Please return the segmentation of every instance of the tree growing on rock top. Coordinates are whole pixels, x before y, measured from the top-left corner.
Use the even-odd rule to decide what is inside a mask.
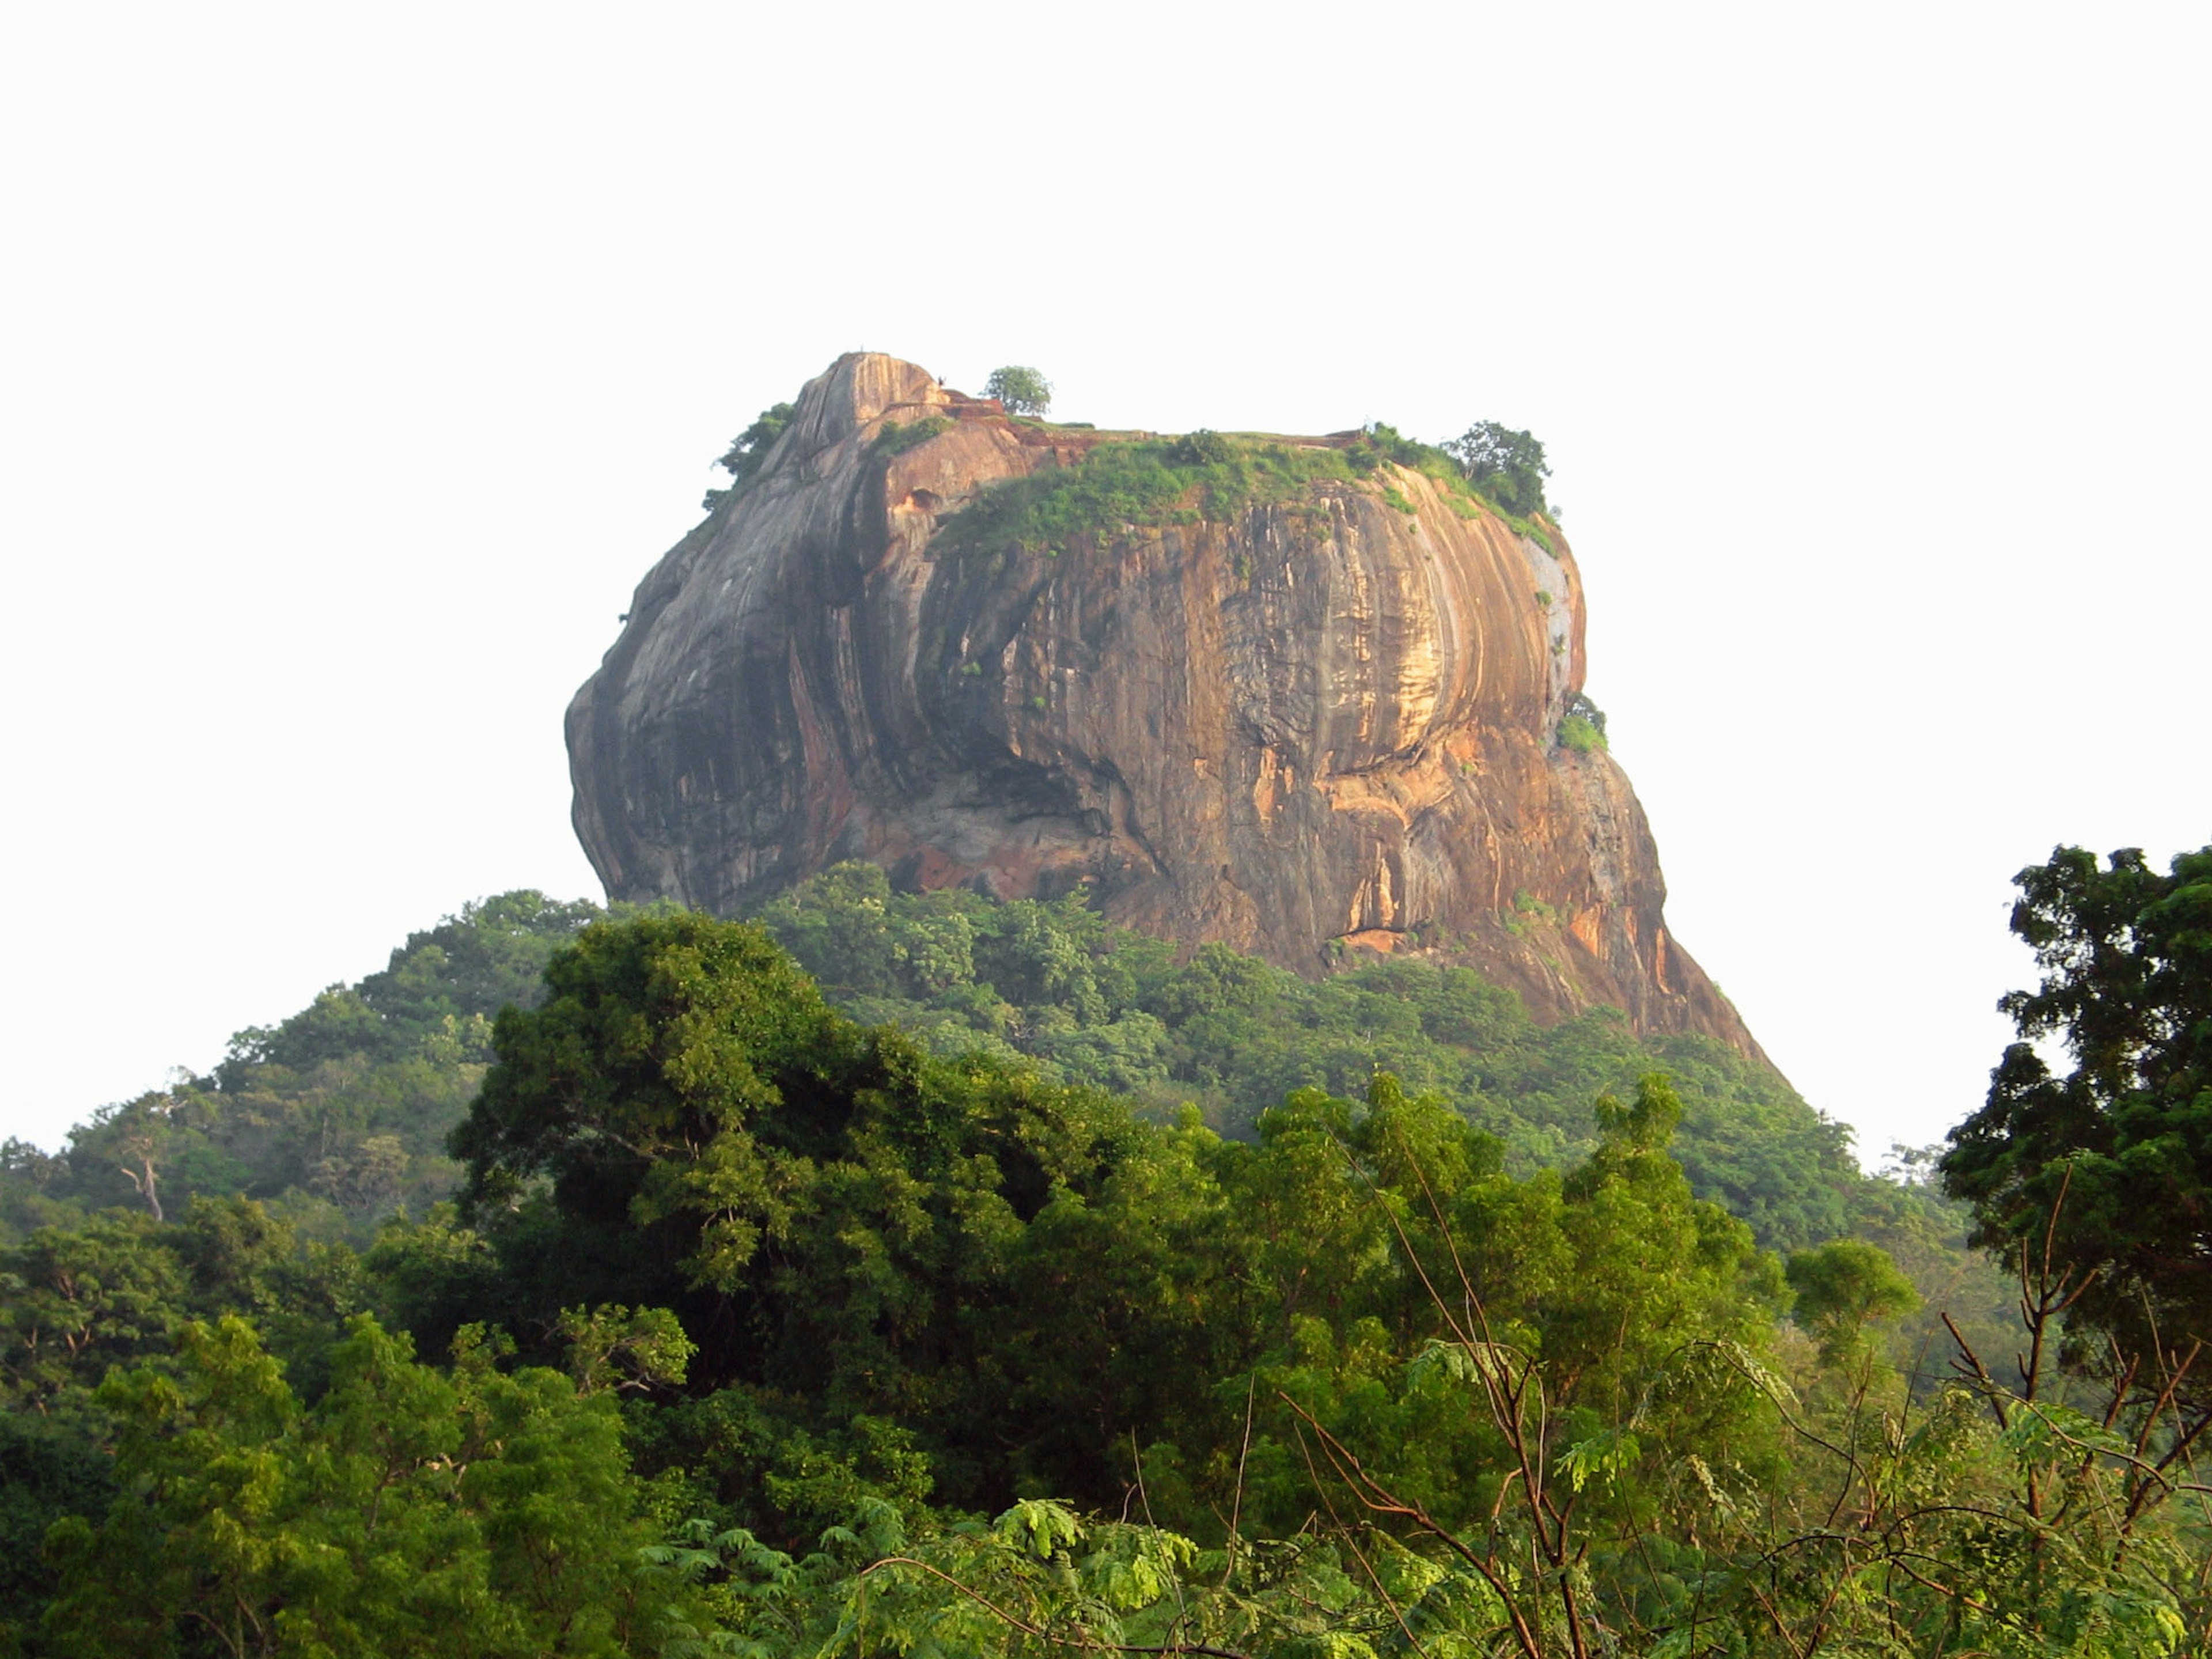
[[[1542,484],[1549,471],[1541,442],[1526,430],[1514,430],[1495,421],[1476,422],[1458,438],[1443,445],[1477,489],[1510,512],[1522,514],[1546,509]]]
[[[702,501],[702,510],[711,512],[725,500],[748,484],[765,463],[769,451],[796,415],[793,404],[781,402],[761,412],[757,419],[736,438],[715,464],[731,472],[732,482],[729,488],[708,491]]]
[[[1036,368],[1010,364],[994,370],[984,384],[984,396],[997,399],[1009,414],[1042,416],[1049,411],[1053,392],[1052,383]]]

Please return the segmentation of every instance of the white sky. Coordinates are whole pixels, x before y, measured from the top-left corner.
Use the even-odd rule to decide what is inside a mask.
[[[1862,1153],[1933,1139],[1977,1104],[2007,1030],[1990,1005],[2027,966],[2004,930],[2010,874],[2062,841],[2172,852],[2212,840],[2206,741],[2208,350],[2208,15],[2201,6],[525,6],[16,5],[0,14],[0,543],[10,740],[0,855],[15,885],[0,1130],[50,1144],[94,1107],[217,1059],[231,1030],[280,1018],[470,897],[519,885],[599,896],[569,831],[561,715],[653,559],[688,527],[728,437],[847,348],[893,350],[972,390],[1001,362],[1042,366],[1067,419],[1323,431],[1378,418],[1433,440],[1491,416],[1538,433],[1592,597],[1590,686],[1653,821],[1671,881],[1670,921],[1808,1098],[1860,1128]]]

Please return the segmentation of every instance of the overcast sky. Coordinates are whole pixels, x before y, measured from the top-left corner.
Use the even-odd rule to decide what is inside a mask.
[[[1862,1155],[1932,1139],[1978,1104],[2007,1030],[1990,1005],[2027,967],[2004,931],[2011,874],[2063,841],[2171,853],[2212,841],[2205,714],[2208,651],[2207,14],[2203,7],[1854,6],[13,6],[0,29],[0,511],[10,739],[0,848],[17,895],[3,995],[11,1073],[0,1129],[49,1145],[94,1108],[218,1059],[232,1030],[278,1018],[473,896],[519,886],[600,897],[571,833],[561,716],[652,561],[691,525],[727,439],[848,348],[894,351],[972,391],[1002,362],[1045,368],[1061,416],[1122,426],[1331,430],[1378,418],[1433,440],[1493,417],[1539,434],[1590,594],[1590,687],[1650,816],[1670,881],[1669,921],[1810,1100],[1859,1128]]]

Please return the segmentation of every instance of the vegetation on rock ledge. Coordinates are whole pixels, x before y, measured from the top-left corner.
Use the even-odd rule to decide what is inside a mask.
[[[1115,534],[1127,527],[1226,520],[1249,506],[1303,498],[1308,483],[1322,479],[1350,480],[1353,476],[1341,453],[1330,449],[1239,441],[1206,434],[1212,441],[1195,449],[1189,441],[1144,440],[1100,443],[1073,465],[999,483],[945,522],[935,544],[944,553],[1011,547],[1030,552],[1062,550],[1081,538]]]
[[[1370,481],[1386,464],[1407,468],[1438,483],[1462,517],[1488,511],[1549,550],[1553,544],[1546,527],[1494,497],[1446,450],[1406,439],[1388,425],[1376,425],[1346,445],[1198,430],[1177,439],[1123,440],[1098,444],[1073,464],[998,483],[945,522],[936,545],[945,552],[1013,548],[1030,552],[1060,552],[1083,538],[1110,537],[1127,527],[1228,521],[1251,507],[1304,500],[1314,483]],[[1413,506],[1384,477],[1379,489],[1390,504],[1410,513]]]
[[[742,492],[757,475],[773,446],[797,415],[793,404],[781,402],[764,410],[732,443],[716,464],[731,473],[733,482],[728,489],[708,490],[702,502],[702,509],[711,512],[726,499]]]

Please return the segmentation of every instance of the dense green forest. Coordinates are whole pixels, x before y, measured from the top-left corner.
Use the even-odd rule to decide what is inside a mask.
[[[63,1654],[1691,1654],[2179,1652],[2204,1633],[2205,1510],[2189,1462],[2212,1404],[2190,1377],[2203,1299],[2166,1271],[2190,1224],[2154,1221],[2212,1110],[2212,848],[2171,875],[2057,859],[2014,921],[2047,972],[2012,1008],[2026,1037],[2063,1037],[2083,1062],[2060,1078],[2023,1042],[1942,1164],[1968,1210],[1938,1195],[1929,1152],[1863,1176],[1843,1133],[1765,1069],[1701,1039],[1641,1041],[1607,1012],[1539,1028],[1510,995],[1442,961],[1390,959],[1313,984],[1215,946],[1187,959],[1084,907],[892,893],[872,869],[835,869],[745,923],[501,896],[410,938],[386,969],[235,1040],[216,1071],[95,1114],[55,1156],[11,1142],[1,1160],[0,1621],[18,1651]]]

